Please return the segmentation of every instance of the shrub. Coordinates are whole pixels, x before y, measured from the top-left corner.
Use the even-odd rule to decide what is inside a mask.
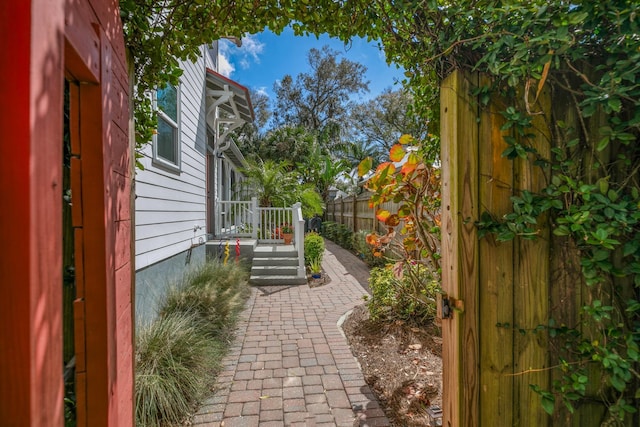
[[[136,338],[136,418],[138,426],[174,425],[184,421],[193,410],[195,405],[209,390],[227,347],[233,326],[250,290],[246,280],[246,272],[237,264],[223,264],[216,261],[206,263],[199,268],[186,273],[182,280],[171,287],[161,304],[158,318],[146,327],[142,327]]]
[[[334,242],[344,248],[350,250],[353,248],[352,239],[353,233],[346,225],[333,222],[323,222],[322,227],[322,235],[328,239]]]
[[[353,249],[352,243],[353,233],[346,225],[342,224],[338,224],[337,229],[337,243],[344,248],[349,250]]]
[[[310,232],[305,236],[304,243],[304,249],[305,265],[310,265],[311,261],[315,259],[322,260],[324,254],[325,248],[324,239],[318,234],[314,232]]]
[[[380,267],[384,266],[387,262],[386,258],[382,257],[377,257],[373,255],[373,251],[371,246],[366,242],[366,235],[370,232],[361,230],[353,234],[352,239],[352,245],[353,249],[360,258],[364,260],[367,265],[371,267]]]
[[[327,221],[322,223],[321,232],[322,235],[326,238],[332,241],[336,242],[337,232],[337,228],[338,224],[336,222],[328,221]]]
[[[397,264],[381,268],[375,268],[371,270],[369,284],[372,294],[367,304],[372,319],[388,319],[415,320],[421,324],[434,319],[436,315],[436,298],[440,290],[440,286],[428,269],[420,264],[416,264],[408,268],[406,266],[400,277],[395,276],[393,269]]]

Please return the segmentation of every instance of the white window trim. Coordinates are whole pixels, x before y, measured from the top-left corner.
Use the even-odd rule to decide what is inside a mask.
[[[153,91],[153,107],[159,117],[166,121],[171,126],[175,128],[177,141],[175,145],[176,153],[176,164],[157,155],[157,134],[154,133],[152,140],[152,164],[172,172],[179,173],[181,172],[181,154],[182,150],[181,125],[181,83],[175,86],[176,92],[176,97],[177,123],[160,109],[158,108],[157,101],[157,91]]]

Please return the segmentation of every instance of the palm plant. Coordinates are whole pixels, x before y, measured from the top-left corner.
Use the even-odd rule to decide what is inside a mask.
[[[250,194],[255,195],[258,199],[260,206],[266,207],[279,206],[286,206],[295,203],[297,188],[299,184],[297,173],[289,171],[289,162],[276,162],[272,160],[265,160],[258,159],[249,161],[247,167],[241,170],[246,179],[240,183],[240,190],[245,190]]]
[[[325,202],[328,197],[330,187],[335,184],[339,176],[346,172],[351,168],[348,162],[342,159],[336,159],[322,149],[319,144],[315,144],[310,150],[309,155],[303,163],[298,163],[297,167],[301,172],[304,181],[313,184]]]

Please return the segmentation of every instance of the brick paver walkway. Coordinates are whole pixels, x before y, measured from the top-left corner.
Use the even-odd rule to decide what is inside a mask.
[[[388,421],[363,377],[362,373],[337,323],[345,313],[363,302],[364,291],[355,277],[348,273],[345,264],[361,261],[340,253],[340,262],[332,252],[326,251],[323,261],[323,269],[331,276],[331,283],[313,289],[306,286],[273,286],[254,289],[240,320],[234,345],[224,361],[224,369],[219,376],[216,394],[208,400],[194,417],[193,424],[200,427],[280,426],[389,426]]]

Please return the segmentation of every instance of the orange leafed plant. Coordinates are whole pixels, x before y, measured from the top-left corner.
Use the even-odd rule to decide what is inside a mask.
[[[376,212],[376,218],[387,226],[387,235],[372,233],[367,236],[366,241],[373,249],[374,256],[381,256],[384,250],[391,249],[400,254],[405,262],[421,263],[429,267],[438,277],[440,269],[440,169],[426,161],[421,149],[421,142],[409,135],[403,135],[397,144],[390,149],[389,162],[381,163],[364,185],[372,194],[369,204],[372,208],[379,208]],[[372,165],[370,159],[361,163],[358,169],[361,177],[369,173]],[[387,202],[393,202],[397,209],[393,211],[380,207]],[[397,226],[401,226],[399,232],[404,238],[400,241],[395,240]]]

